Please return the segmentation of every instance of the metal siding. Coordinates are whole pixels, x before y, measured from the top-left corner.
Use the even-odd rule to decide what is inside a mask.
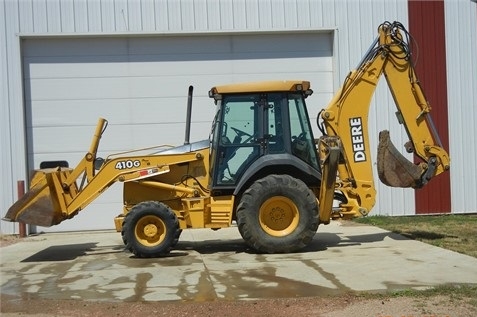
[[[89,21],[88,3],[87,1],[74,1],[73,3],[74,15],[74,22],[75,32],[80,33],[85,33],[89,31],[89,28],[88,19]]]
[[[248,29],[259,29],[260,27],[259,11],[259,7],[258,0],[245,0],[245,13],[246,25]]]
[[[24,124],[23,120],[20,48],[17,34],[86,34],[90,32],[110,34],[124,34],[134,27],[136,32],[175,33],[187,31],[193,33],[198,31],[211,32],[252,30],[257,31],[281,31],[287,28],[317,29],[322,28],[335,29],[333,82],[335,91],[350,69],[358,63],[363,53],[362,49],[367,47],[376,34],[376,26],[384,20],[398,20],[407,25],[407,0],[375,1],[353,1],[312,0],[306,1],[272,0],[268,1],[246,0],[229,3],[217,0],[189,0],[185,1],[147,0],[128,1],[122,0],[103,1],[91,0],[59,0],[60,10],[53,8],[47,9],[45,0],[1,0],[5,13],[5,25],[6,53],[8,72],[2,71],[2,83],[8,82],[8,108],[8,116],[0,118],[2,136],[8,136],[6,147],[10,152],[2,162],[12,173],[6,180],[8,191],[0,202],[2,210],[6,210],[16,195],[16,180],[25,178]],[[453,212],[476,211],[477,205],[475,191],[476,171],[475,164],[468,164],[464,159],[477,156],[475,140],[476,104],[476,60],[472,57],[477,55],[476,40],[476,12],[475,3],[468,1],[451,1],[446,1],[446,19],[452,23],[446,23],[447,44],[448,72],[450,135],[450,147],[452,163],[451,188],[453,196],[452,205]],[[411,190],[392,189],[377,184],[378,198],[373,214],[405,214],[414,213],[414,196]],[[384,83],[380,83],[371,107],[370,120],[371,141],[376,142],[379,125],[395,121],[391,112],[386,108],[393,105]],[[273,17],[272,8],[286,7],[290,12],[283,16]],[[401,143],[405,142],[405,134],[397,133],[393,142]],[[140,13],[130,6],[141,6]],[[469,42],[469,32],[474,35]],[[61,26],[58,33],[58,20]],[[11,123],[13,134],[9,131]],[[313,105],[318,108],[324,105]]]
[[[154,0],[143,0],[141,3],[141,13],[142,27],[143,31],[154,31],[155,29],[155,9]]]
[[[73,1],[62,1],[61,4],[60,9],[61,31],[61,32],[72,33],[75,31],[74,18],[74,10]],[[27,34],[29,32],[23,31]]]
[[[60,4],[59,0],[46,0],[46,6],[47,26],[48,32],[61,32],[60,5]]]
[[[6,149],[6,153],[2,155],[2,174],[3,186],[8,192],[2,195],[0,202],[0,207],[2,211],[2,216],[17,197],[17,180],[25,179],[26,175],[26,163],[23,102],[22,85],[21,58],[20,47],[18,37],[20,22],[20,17],[25,17],[19,13],[20,4],[15,1],[6,1],[0,4],[5,13],[2,25],[3,31],[1,44],[5,47],[6,59],[1,62],[6,64],[1,73],[2,81],[3,89],[7,89],[6,94],[7,103],[1,106],[7,108],[7,115],[0,118],[0,134],[9,137],[6,144],[2,144],[2,149]],[[2,222],[0,229],[2,233],[14,233],[18,226]]]
[[[445,24],[446,44],[449,115],[449,127],[451,168],[452,213],[477,212],[477,166],[474,161],[477,156],[477,143],[476,139],[477,133],[477,49],[477,3],[469,1],[445,1]]]
[[[181,12],[181,1],[169,1],[167,2],[168,22],[168,30],[183,30],[183,24]]]
[[[101,32],[102,30],[101,9],[101,1],[89,1],[87,2],[88,20],[87,18],[88,26],[88,31],[91,32]]]
[[[34,1],[32,0],[32,4],[33,20],[34,31],[38,33],[44,32],[48,32],[47,21],[47,13],[48,13],[46,9],[46,0],[40,0]]]
[[[4,186],[0,186],[0,203],[3,211],[15,198],[13,190],[11,190],[12,186],[5,186],[6,185],[14,184],[12,172],[12,166],[11,133],[10,124],[8,118],[10,117],[9,100],[9,93],[10,89],[8,80],[0,80],[0,102],[2,106],[0,106],[0,118],[1,122],[0,127],[0,147],[3,151],[0,151],[0,176],[4,185]],[[8,75],[8,60],[9,58],[7,50],[7,31],[6,24],[7,18],[4,4],[0,4],[0,21],[4,21],[6,22],[0,23],[0,73],[7,78]],[[12,233],[15,229],[15,225],[1,221],[0,224],[0,233]]]
[[[446,69],[445,42],[444,1],[430,1],[422,2],[410,1],[409,6],[409,30],[415,41],[419,50],[414,58],[418,59],[415,67],[423,89],[432,108],[431,114],[443,146],[446,150],[449,148],[448,127],[448,119]],[[416,213],[449,213],[451,208],[450,195],[450,174],[451,173],[444,173],[433,179],[423,188],[416,191]]]
[[[108,33],[109,32],[114,32],[116,29],[116,21],[114,13],[114,2],[110,1],[101,1],[101,7],[99,8],[101,13],[101,20],[102,32]]]
[[[18,10],[12,10],[14,9],[12,8],[11,7],[9,11],[8,9],[8,13],[11,14],[15,11],[19,16],[19,27],[21,32],[28,33],[33,33],[34,31],[34,26],[33,11],[32,2],[30,1],[24,0],[26,1],[19,1],[18,4]],[[12,5],[12,3],[5,2],[6,5]],[[7,29],[8,31],[8,26]]]
[[[259,25],[258,28],[270,29],[274,27],[273,23],[272,14],[272,2],[270,1],[259,1],[258,10],[259,21]]]

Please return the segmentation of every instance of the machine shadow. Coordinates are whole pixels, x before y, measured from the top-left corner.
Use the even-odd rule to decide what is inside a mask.
[[[321,233],[319,232],[315,234],[312,242],[307,246],[301,250],[294,253],[303,253],[324,251],[332,247],[344,247],[355,246],[370,243],[378,242],[388,237],[394,240],[408,240],[408,238],[392,232],[384,232],[349,236],[333,233]],[[195,251],[201,254],[208,254],[224,252],[244,253],[253,254],[258,254],[260,253],[250,247],[241,239],[234,239],[232,240],[209,240],[189,242],[189,241],[179,242],[173,250],[173,251],[179,251],[178,254],[171,253],[170,256],[187,255],[187,251]]]
[[[80,257],[91,255],[96,255],[110,253],[115,253],[122,254],[127,251],[123,245],[118,245],[103,247],[98,247],[98,242],[92,242],[90,243],[72,244],[51,246],[32,255],[21,261],[22,263],[35,262],[57,262],[74,260]],[[330,248],[355,246],[369,243],[378,242],[388,237],[394,240],[408,240],[408,238],[392,232],[383,232],[348,236],[342,233],[336,233],[320,232],[316,233],[312,241],[309,245],[294,253],[303,253],[325,251]],[[194,251],[200,254],[208,254],[230,252],[236,253],[261,254],[249,246],[241,239],[231,239],[227,240],[213,239],[214,240],[191,241],[179,241],[178,243],[169,254],[160,256],[157,258],[170,258],[187,256],[190,252]],[[133,254],[129,258],[136,258]]]
[[[124,246],[116,245],[112,246],[100,247],[97,246],[99,242],[90,242],[92,243],[71,244],[51,246],[40,251],[21,261],[21,263],[38,262],[58,262],[74,260],[80,257],[91,255],[98,255],[112,253],[124,253]]]
[[[98,243],[94,242],[95,243],[91,243],[73,244],[52,246],[40,251],[21,261],[22,263],[35,262],[51,262],[66,261],[73,260],[77,258],[85,255],[90,252],[95,248]]]

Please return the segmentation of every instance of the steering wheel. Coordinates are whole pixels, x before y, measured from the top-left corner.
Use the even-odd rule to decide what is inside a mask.
[[[238,144],[243,144],[248,143],[252,138],[253,140],[253,135],[251,135],[248,133],[233,127],[229,127],[237,134],[237,136],[233,143]],[[247,139],[242,142],[241,140],[243,136],[247,136]],[[239,141],[236,140],[238,137]]]
[[[244,136],[248,136],[249,138],[253,137],[253,136],[245,132],[234,127],[231,127],[232,130],[240,137]]]

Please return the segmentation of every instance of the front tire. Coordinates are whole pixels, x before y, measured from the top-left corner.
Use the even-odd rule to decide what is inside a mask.
[[[317,201],[312,191],[300,180],[287,175],[270,175],[256,181],[244,192],[237,209],[237,222],[239,231],[248,245],[260,252],[267,253],[285,253],[299,251],[311,242],[315,234],[319,224]]]
[[[148,201],[136,204],[125,217],[122,229],[122,237],[127,249],[136,256],[142,258],[157,257],[169,253],[173,246],[177,244],[181,231],[179,228],[179,222],[174,212],[166,205],[159,202]]]

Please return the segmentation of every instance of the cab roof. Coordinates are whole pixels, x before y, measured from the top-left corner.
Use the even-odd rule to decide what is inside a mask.
[[[217,86],[213,87],[209,92],[209,97],[213,98],[216,95],[235,93],[246,93],[269,92],[288,91],[292,92],[297,91],[306,91],[310,89],[310,82],[301,80],[288,80],[286,81],[267,81],[255,82],[237,83],[225,85]]]

